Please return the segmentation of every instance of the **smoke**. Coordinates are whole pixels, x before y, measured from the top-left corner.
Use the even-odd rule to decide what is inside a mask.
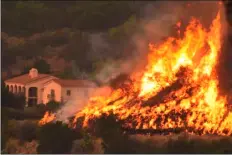
[[[112,49],[110,45],[110,44],[105,37],[106,35],[106,33],[100,32],[99,33],[95,33],[89,34],[88,39],[89,37],[89,41],[91,48],[91,54],[88,56],[92,59],[100,60],[103,56],[107,55],[108,51],[112,50]]]
[[[177,28],[176,26],[177,22],[181,22],[182,27],[181,25],[180,29],[182,33],[184,32],[186,27],[190,22],[191,18],[195,17],[202,23],[204,27],[209,27],[213,19],[215,18],[218,11],[218,2],[212,1],[156,1],[154,2],[150,2],[145,8],[141,19],[139,25],[140,32],[135,34],[132,38],[134,44],[137,48],[138,53],[145,53],[143,55],[147,56],[146,52],[149,50],[146,50],[149,42],[157,44],[162,41],[166,38],[177,34]]]
[[[148,44],[153,38],[153,42],[158,42],[164,37],[170,35],[170,30],[172,26],[177,20],[180,14],[176,13],[181,11],[181,7],[178,3],[168,2],[149,2],[149,4],[145,6],[141,13],[142,17],[138,18],[134,26],[136,27],[135,31],[128,40],[128,38],[121,38],[124,42],[128,43],[128,46],[133,46],[127,50],[125,50],[125,46],[122,45],[120,41],[118,45],[116,45],[108,40],[106,32],[97,33],[93,33],[88,36],[90,45],[92,50],[88,56],[88,59],[95,60],[102,60],[102,56],[104,58],[110,57],[107,62],[103,60],[94,78],[105,87],[95,87],[94,90],[88,90],[87,93],[80,93],[77,97],[73,99],[68,101],[61,109],[57,111],[57,120],[68,121],[68,118],[72,116],[80,110],[87,104],[90,97],[95,96],[107,96],[112,92],[112,88],[108,87],[109,81],[115,78],[121,74],[130,74],[141,68],[144,68],[146,62],[148,50]],[[128,52],[129,57],[124,57],[115,61],[114,56],[119,52]],[[167,7],[173,8],[170,6],[175,6],[174,9],[164,9]],[[81,92],[85,92],[84,88]]]
[[[163,41],[166,37],[170,36],[173,29],[173,25],[175,25],[178,21],[182,11],[183,13],[183,2],[160,1],[159,1],[154,1],[156,2],[150,2],[142,9],[141,16],[137,21],[138,23],[137,27],[137,31],[132,35],[131,40],[135,50],[133,56],[134,64],[139,64],[138,68],[144,68],[147,62],[147,57],[149,50],[148,46],[150,42],[151,43],[158,44]]]
[[[136,64],[134,64],[134,59],[131,60],[110,60],[104,64],[104,65],[96,75],[96,79],[102,84],[104,85],[108,85],[110,81],[110,80],[114,79],[121,74],[129,74],[136,68],[132,66]]]
[[[170,36],[173,36],[176,31],[175,26],[178,21],[181,21],[183,24],[182,31],[183,33],[192,16],[196,17],[203,21],[207,24],[211,24],[212,20],[216,15],[218,9],[215,10],[216,2],[202,2],[190,1],[186,2],[182,1],[177,2],[167,1],[157,1],[153,2],[148,2],[142,10],[141,8],[140,17],[136,17],[136,23],[130,28],[136,27],[134,32],[129,39],[122,37],[120,39],[124,41],[118,42],[116,46],[108,40],[107,41],[106,33],[98,33],[90,35],[90,41],[93,51],[91,54],[92,57],[108,57],[112,58],[108,61],[105,61],[100,67],[96,74],[95,79],[103,85],[108,84],[110,80],[116,77],[121,74],[130,74],[144,68],[147,62],[147,56],[149,51],[148,46],[149,43],[159,44],[161,42],[166,38]],[[115,53],[120,53],[124,53],[119,60],[115,60]],[[122,42],[126,42],[128,47],[128,50]]]
[[[232,44],[231,45],[232,32],[231,25],[230,27],[228,19],[229,14],[224,5],[221,7],[222,15],[221,19],[223,32],[223,43],[220,57],[220,61],[218,65],[219,84],[220,89],[220,93],[225,94],[229,96],[228,101],[230,103],[232,103],[232,98],[230,97],[232,92],[231,88],[232,84],[231,78],[232,74],[232,67],[231,62],[232,56],[231,52]]]
[[[78,94],[73,98],[67,101],[56,113],[56,118],[58,121],[62,121],[68,123],[69,120],[68,119],[73,116],[79,111],[85,107],[88,103],[90,98],[92,97],[99,96],[109,96],[112,91],[112,89],[111,88],[106,86],[102,87],[96,87],[96,86],[93,88],[80,88]]]
[[[91,90],[89,90],[84,89],[79,91],[84,93],[78,93],[78,96],[75,96],[75,98],[68,100],[64,105],[64,106],[60,107],[62,108],[58,110],[56,114],[57,120],[65,122],[68,122],[68,118],[72,116],[76,113],[83,108],[88,101],[89,96],[91,92],[90,91]],[[87,91],[87,94],[83,92]]]
[[[135,27],[136,27],[134,32],[131,36],[129,40],[124,40],[129,46],[133,46],[129,50],[125,50],[125,46],[120,44],[116,45],[108,40],[106,32],[94,33],[89,35],[89,42],[92,50],[89,55],[90,59],[95,60],[105,60],[102,58],[110,57],[109,61],[102,61],[100,67],[95,76],[95,79],[103,85],[108,85],[110,80],[116,77],[121,74],[130,74],[145,67],[147,59],[147,55],[149,51],[148,46],[149,43],[157,44],[167,37],[174,35],[173,31],[175,31],[175,25],[180,20],[183,26],[179,29],[183,32],[190,20],[193,16],[200,20],[204,26],[209,26],[215,17],[218,10],[217,5],[215,5],[219,2],[205,2],[189,1],[185,2],[179,1],[180,2],[164,1],[158,1],[154,2],[149,2],[140,13],[142,15],[136,19]],[[87,94],[82,94],[78,95],[75,99],[69,101],[57,112],[57,116],[58,120],[66,121],[68,117],[70,117],[83,108],[87,104],[90,97],[98,95],[109,95],[112,91],[111,87],[97,87],[93,90],[89,90]],[[117,52],[129,52],[128,56],[117,60],[113,59]]]
[[[142,68],[146,65],[148,51],[148,46],[149,42],[158,42],[162,40],[165,36],[170,36],[170,30],[177,21],[181,13],[182,7],[182,2],[150,2],[144,7],[140,13],[142,16],[136,18],[136,22],[131,24],[132,27],[127,28],[130,29],[134,29],[134,31],[129,38],[122,36],[117,43],[113,43],[106,37],[108,33],[102,32],[89,35],[89,40],[92,50],[90,57],[93,59],[99,60],[103,59],[103,64],[99,68],[96,74],[95,79],[103,85],[108,84],[110,80],[116,77],[121,74],[130,74]],[[118,53],[122,53],[121,58],[114,60]],[[112,58],[107,61],[104,61],[104,58],[108,58]]]
[[[141,40],[147,41],[157,42],[161,40],[165,37],[170,35],[170,29],[171,31],[173,25],[177,22],[180,17],[180,13],[182,12],[182,3],[184,2],[178,2],[158,1],[147,5],[144,10],[143,16],[140,22],[140,26],[139,26],[143,33],[139,36],[136,34],[134,39],[135,41],[135,45],[140,45]],[[140,40],[136,42],[137,38]],[[144,51],[144,49],[141,50]]]

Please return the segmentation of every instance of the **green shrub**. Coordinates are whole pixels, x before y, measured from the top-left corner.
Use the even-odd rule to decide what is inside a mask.
[[[104,153],[110,154],[113,153],[134,153],[133,148],[134,147],[130,147],[131,142],[129,141],[128,137],[123,131],[121,128],[121,122],[117,120],[115,115],[111,113],[110,115],[103,115],[98,119],[96,121],[94,127],[95,132],[94,132],[96,136],[102,138],[103,142],[102,144],[104,149]]]
[[[46,112],[46,105],[42,103],[41,104],[37,104],[36,106],[38,113],[43,114]]]
[[[70,153],[73,141],[76,139],[76,134],[73,130],[69,128],[67,124],[62,124],[62,122],[57,122],[55,123],[50,123],[46,124],[40,128],[38,135],[39,145],[37,149],[37,151],[40,155],[42,153],[51,154],[59,154]]]
[[[87,154],[93,152],[94,148],[94,142],[93,138],[90,134],[86,132],[82,132],[82,137],[83,135],[82,139],[75,140],[72,147],[71,153],[76,153]]]
[[[40,116],[44,115],[40,113],[37,107],[35,106],[31,107],[25,107],[23,112],[25,116],[39,116],[42,115]]]
[[[138,140],[132,139],[130,139],[130,145],[133,149],[134,147],[134,153],[139,154],[148,154],[161,153],[161,154],[165,153],[165,148],[160,148],[157,144],[157,142],[155,142],[150,139],[144,140],[146,141],[141,141],[141,139],[136,139]]]
[[[59,108],[64,104],[59,102],[53,101],[51,101],[47,103],[46,106],[46,110],[49,111],[53,112],[59,109]]]
[[[7,142],[6,147],[4,151],[4,153],[11,154],[34,154],[38,153],[36,151],[36,147],[37,149],[38,143],[36,141],[26,142],[22,143],[20,140],[12,138],[10,138]]]
[[[90,134],[86,132],[83,132],[82,136],[83,134],[83,143],[82,141],[81,146],[83,153],[88,153],[88,151],[91,151],[92,153],[93,149],[93,140]]]
[[[37,124],[34,123],[30,121],[26,121],[22,122],[22,123],[19,130],[20,132],[19,131],[19,136],[18,138],[22,141],[29,141],[29,142],[36,139],[37,135],[36,137],[37,131]]]
[[[104,153],[104,149],[102,147],[102,140],[99,138],[97,138],[91,137],[91,143],[88,143],[85,138],[76,140],[73,143],[73,144],[71,152],[73,154],[102,154]]]
[[[24,109],[24,113],[28,115],[31,115],[34,116],[32,115],[37,116],[43,116],[46,111],[46,105],[44,104],[38,104],[35,106],[29,107],[25,107]]]
[[[218,139],[220,140],[213,140],[211,144],[211,150],[215,150],[209,153],[216,153],[221,154],[230,153],[231,155],[232,151],[232,146],[231,148],[232,144],[232,138],[230,137],[224,137],[222,138]]]
[[[1,89],[2,93],[1,91],[2,95],[1,93],[1,104],[3,107],[7,107],[17,109],[23,109],[25,106],[26,101],[24,96],[20,95],[15,95],[10,92],[9,91],[5,85],[6,84],[2,81]]]
[[[20,129],[18,121],[14,120],[9,120],[8,123],[8,133],[10,137],[16,138],[20,137],[18,136],[19,134],[19,129]]]
[[[1,109],[1,151],[4,150],[6,142],[7,142],[9,138],[8,129],[8,121],[9,121],[7,113]]]

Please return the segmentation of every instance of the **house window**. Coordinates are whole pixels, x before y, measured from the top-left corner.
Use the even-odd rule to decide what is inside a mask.
[[[50,98],[51,97],[50,99],[53,100],[55,99],[55,91],[56,90],[52,89],[51,90]]]
[[[69,90],[67,90],[66,94],[68,95],[66,96],[71,96],[71,91]]]
[[[53,96],[55,93],[54,89],[51,89],[51,95]]]

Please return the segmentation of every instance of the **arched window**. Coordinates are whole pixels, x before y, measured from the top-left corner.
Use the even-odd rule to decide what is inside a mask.
[[[26,91],[25,87],[22,87],[22,93],[26,94],[25,93],[25,89]]]
[[[14,87],[14,93],[17,93],[18,91],[16,84]]]
[[[10,89],[9,85],[6,85],[6,88],[9,92],[10,90]]]
[[[53,89],[51,89],[50,98],[50,100],[55,100],[55,90]]]
[[[22,91],[21,86],[18,86],[18,93],[20,93],[21,95]]]
[[[11,85],[10,88],[10,92],[13,92],[13,85]]]

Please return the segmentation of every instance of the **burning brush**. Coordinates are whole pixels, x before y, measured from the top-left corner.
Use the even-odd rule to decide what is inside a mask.
[[[39,125],[41,125],[41,126],[47,123],[52,122],[56,117],[54,116],[56,115],[47,111],[42,119],[39,121]]]
[[[129,80],[126,78],[127,83],[123,83],[120,87],[116,87],[109,97],[101,96],[97,96],[89,100],[89,104],[79,112],[75,116],[70,124],[75,128],[78,120],[83,119],[82,123],[78,123],[83,127],[88,127],[89,121],[95,119],[103,114],[108,114],[112,112],[116,115],[119,120],[123,120],[124,124],[123,127],[127,130],[133,131],[140,130],[145,130],[149,132],[154,131],[166,131],[171,132],[172,130],[184,131],[205,134],[232,135],[232,112],[228,106],[227,98],[219,95],[218,84],[218,80],[216,72],[216,67],[221,49],[222,41],[222,26],[220,20],[220,11],[213,21],[209,29],[205,29],[198,20],[193,18],[187,27],[183,38],[169,38],[163,43],[159,45],[150,45],[150,52],[148,56],[148,63],[140,78],[134,74],[130,75]],[[49,122],[55,119],[55,114],[46,113],[44,117],[40,122],[41,125]]]

